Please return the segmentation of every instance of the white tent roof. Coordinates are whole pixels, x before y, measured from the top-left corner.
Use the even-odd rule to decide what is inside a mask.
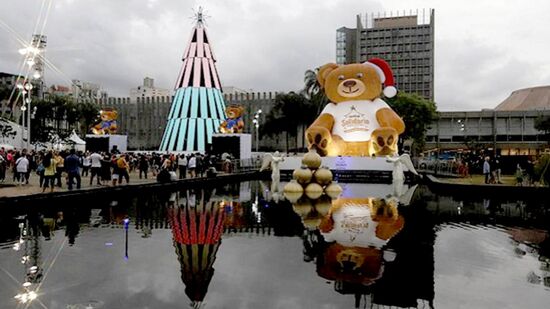
[[[87,143],[79,137],[74,130],[73,130],[69,138],[67,139],[77,144],[84,145]]]

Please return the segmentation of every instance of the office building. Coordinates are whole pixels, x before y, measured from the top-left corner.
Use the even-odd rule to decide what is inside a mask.
[[[394,13],[357,15],[355,28],[342,27],[337,30],[336,41],[336,60],[338,64],[344,64],[360,62],[364,62],[371,58],[377,57],[386,60],[392,68],[395,76],[398,90],[409,93],[417,93],[427,99],[434,101],[434,9],[407,13],[403,12]]]
[[[130,97],[133,101],[138,97],[164,97],[169,96],[173,93],[171,90],[160,88],[156,88],[154,85],[154,79],[149,77],[145,77],[142,83],[144,84],[130,90]]]

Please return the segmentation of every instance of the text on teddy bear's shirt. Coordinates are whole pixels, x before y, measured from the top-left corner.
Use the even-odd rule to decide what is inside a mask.
[[[334,125],[331,134],[340,136],[344,140],[350,142],[360,142],[370,140],[373,131],[380,127],[380,126],[376,118],[376,112],[380,109],[389,107],[386,102],[380,99],[375,99],[374,101],[364,100],[346,101],[335,104],[336,103],[330,103],[326,105],[321,114],[331,114],[334,118]]]

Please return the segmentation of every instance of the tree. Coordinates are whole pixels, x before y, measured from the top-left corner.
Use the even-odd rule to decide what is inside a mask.
[[[544,137],[546,141],[550,143],[550,116],[539,116],[535,121],[534,127],[538,130],[544,132]]]
[[[312,70],[307,70],[304,75],[304,88],[301,92],[304,96],[311,104],[316,106],[317,110],[316,115],[320,114],[320,113],[324,107],[329,101],[320,84],[317,78],[319,68]]]
[[[3,120],[4,119],[0,119],[0,137],[4,138],[7,137],[12,137],[16,135],[16,133],[13,129],[13,128],[8,122]]]
[[[317,107],[305,98],[303,94],[292,92],[284,94],[279,94],[276,96],[274,106],[266,116],[262,129],[262,134],[270,136],[276,136],[283,132],[285,133],[286,145],[286,151],[289,151],[290,147],[289,138],[294,136],[295,140],[295,148],[303,148],[305,145],[304,136],[299,132],[304,132],[305,128],[317,117]]]
[[[71,97],[61,96],[50,96],[46,99],[33,101],[33,108],[36,108],[34,119],[31,123],[31,136],[34,141],[45,143],[50,141],[51,137],[56,135],[63,139],[69,136],[74,128],[75,132],[86,133],[88,129],[96,120],[99,114],[99,106],[93,103],[76,103]]]
[[[418,94],[412,94],[400,92],[394,97],[385,100],[394,110],[397,114],[401,116],[405,124],[405,132],[400,137],[400,149],[404,140],[411,139],[413,140],[413,151],[418,152],[424,149],[426,133],[432,123],[438,119],[436,104],[419,96]]]

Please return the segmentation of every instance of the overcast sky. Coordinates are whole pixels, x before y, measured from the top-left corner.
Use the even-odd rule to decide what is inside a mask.
[[[219,0],[213,1],[149,0],[54,0],[44,31],[48,38],[47,57],[64,74],[46,71],[47,83],[66,84],[71,78],[100,83],[112,96],[129,96],[129,89],[141,84],[144,76],[154,77],[157,87],[172,88],[181,65],[181,57],[191,31],[193,10],[200,5],[204,6],[208,16],[207,25],[214,50],[218,58],[217,65],[223,85],[258,91],[287,91],[301,89],[304,71],[335,60],[335,43],[336,29],[341,26],[354,27],[357,13],[435,8],[435,96],[440,110],[476,110],[495,107],[514,90],[527,87],[550,84],[550,24],[548,16],[550,1],[512,1],[466,0],[461,1],[399,0],[372,1],[366,0]],[[18,73],[22,58],[16,51],[22,47],[5,25],[27,40],[31,37],[42,2],[47,0],[2,0],[0,14],[0,71]]]

